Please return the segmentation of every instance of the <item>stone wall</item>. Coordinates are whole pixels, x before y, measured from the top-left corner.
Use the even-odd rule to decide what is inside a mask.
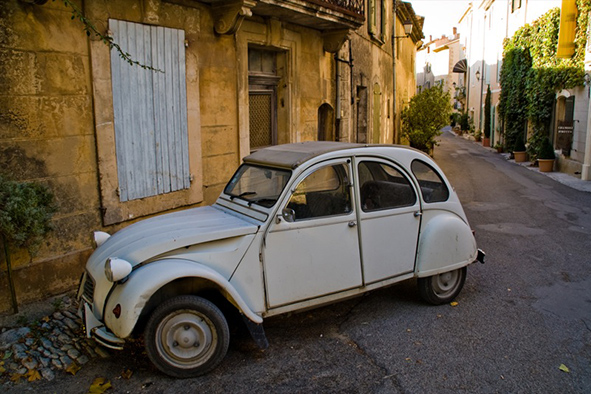
[[[113,233],[140,218],[176,209],[213,203],[243,157],[250,153],[248,140],[248,49],[250,45],[263,46],[281,53],[282,80],[278,89],[279,143],[317,139],[318,108],[325,103],[335,106],[333,55],[324,52],[321,32],[277,20],[266,20],[255,16],[245,21],[236,35],[216,35],[211,9],[206,3],[181,0],[91,0],[74,2],[103,34],[107,34],[109,18],[144,24],[162,26],[184,30],[186,41],[186,71],[189,151],[192,182],[188,190],[121,203],[118,196],[109,48],[94,36],[87,37],[79,20],[71,19],[72,10],[59,1],[34,6],[18,0],[7,0],[0,9],[0,172],[21,181],[36,181],[47,185],[55,193],[59,209],[53,220],[54,230],[33,258],[23,250],[11,252],[17,297],[21,304],[75,288],[92,248],[91,233],[95,229]],[[0,258],[0,313],[11,308],[4,260]]]
[[[98,194],[89,53],[86,37],[79,23],[71,20],[71,14],[62,2],[50,2],[42,7],[30,5],[14,0],[9,0],[0,7],[0,171],[18,181],[34,181],[47,185],[55,195],[59,210],[53,219],[54,231],[33,258],[25,251],[15,251],[12,256],[17,295],[20,302],[36,299],[75,287],[90,249],[89,230],[101,226]],[[6,310],[10,304],[4,262],[0,271],[0,311]]]

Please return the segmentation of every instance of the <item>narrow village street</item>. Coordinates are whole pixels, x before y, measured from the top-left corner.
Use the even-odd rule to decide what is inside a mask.
[[[74,374],[56,368],[53,380],[2,382],[4,393],[41,392],[86,393],[96,378],[101,377],[113,387],[108,392],[210,392],[369,392],[376,393],[543,392],[582,393],[591,391],[591,235],[591,193],[573,189],[537,172],[515,164],[489,149],[446,132],[435,149],[435,158],[456,188],[480,247],[487,252],[487,263],[469,266],[467,281],[455,305],[430,306],[421,301],[414,280],[335,305],[264,321],[270,348],[259,351],[244,330],[234,332],[227,357],[216,370],[200,378],[181,380],[168,378],[151,366],[140,343],[131,344],[122,352],[111,352],[109,357],[93,356]],[[38,339],[33,329],[29,338]]]

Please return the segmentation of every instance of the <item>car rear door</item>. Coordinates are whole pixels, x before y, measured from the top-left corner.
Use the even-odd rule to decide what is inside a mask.
[[[357,157],[354,162],[356,170],[360,242],[362,253],[362,265],[364,281],[366,285],[412,272],[415,266],[415,260],[421,217],[421,211],[420,200],[410,178],[402,168],[391,162],[377,158],[365,157]]]

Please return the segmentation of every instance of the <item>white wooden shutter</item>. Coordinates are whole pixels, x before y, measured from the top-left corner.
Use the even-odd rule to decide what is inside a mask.
[[[190,188],[188,145],[184,31],[176,29],[145,25],[110,19],[109,25],[114,41],[136,61],[164,72],[143,69],[137,65],[131,65],[122,59],[116,49],[111,49],[111,66],[117,165],[119,184],[120,201],[126,201]]]

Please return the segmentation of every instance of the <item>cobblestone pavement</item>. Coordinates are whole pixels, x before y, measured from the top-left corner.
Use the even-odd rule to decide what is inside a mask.
[[[16,322],[16,327],[0,327],[0,380],[3,385],[9,385],[16,384],[24,380],[34,381],[43,379],[49,381],[55,380],[56,373],[69,373],[74,374],[93,357],[108,357],[109,353],[105,348],[101,347],[93,340],[85,337],[81,320],[77,313],[77,304],[71,296],[66,295],[53,299],[53,311],[33,321],[27,321],[31,318],[26,315],[21,315]]]

